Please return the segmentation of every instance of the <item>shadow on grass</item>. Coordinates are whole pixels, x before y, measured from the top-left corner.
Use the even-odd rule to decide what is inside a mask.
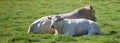
[[[106,36],[110,35],[114,35],[118,33],[115,31],[111,31],[107,34],[101,34],[104,35],[108,35]]]
[[[8,40],[8,42],[14,42],[18,41],[31,42],[37,42],[42,41],[35,38],[23,37],[16,36],[18,37],[13,37]]]
[[[72,41],[76,41],[76,39],[75,39],[71,36],[62,35],[57,37],[56,38],[55,36],[54,41],[62,41],[67,42]]]

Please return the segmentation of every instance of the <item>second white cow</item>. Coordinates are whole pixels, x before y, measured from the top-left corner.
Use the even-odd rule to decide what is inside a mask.
[[[51,19],[52,20],[51,25],[51,29],[52,27],[55,31],[56,29],[55,35],[62,34],[75,36],[88,35],[90,35],[101,34],[101,30],[99,26],[96,22],[90,20],[84,19],[65,19],[60,16],[56,16]],[[50,17],[49,16],[49,18],[50,18]]]

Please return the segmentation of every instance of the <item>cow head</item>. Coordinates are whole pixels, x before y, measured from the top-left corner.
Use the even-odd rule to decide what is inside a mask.
[[[92,6],[90,5],[86,6],[82,8],[80,8],[76,10],[75,9],[75,14],[79,14],[76,16],[80,16],[82,18],[91,19],[89,20],[96,21],[95,12]]]
[[[93,6],[89,5],[84,7],[87,11],[88,12],[88,16],[87,16],[90,20],[95,21],[96,21],[95,13],[95,9],[94,11]]]
[[[55,31],[55,35],[58,35],[59,32],[60,34],[63,26],[62,20],[63,22],[63,17],[59,16],[55,16],[50,18],[49,16],[48,19],[51,19],[51,26],[50,24],[51,29]]]
[[[61,16],[55,16],[50,18],[49,16],[48,19],[51,19],[51,23],[50,27],[54,29],[56,29],[61,26],[61,23],[63,19]]]

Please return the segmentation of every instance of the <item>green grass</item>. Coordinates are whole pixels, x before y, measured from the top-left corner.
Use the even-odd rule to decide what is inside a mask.
[[[120,0],[0,0],[0,43],[120,43]],[[27,34],[27,31],[30,24],[34,21],[44,16],[55,14],[58,14],[70,12],[78,8],[85,6],[86,5],[93,5],[96,12],[97,22],[98,23],[99,23],[102,29],[102,31],[103,35],[99,36],[93,35],[95,36],[81,36],[77,37],[67,36],[63,35],[55,36],[52,34]]]

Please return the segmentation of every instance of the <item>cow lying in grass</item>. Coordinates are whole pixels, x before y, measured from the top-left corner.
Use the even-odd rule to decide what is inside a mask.
[[[90,35],[101,34],[101,30],[99,26],[96,22],[89,20],[81,18],[82,19],[65,19],[60,16],[56,16],[51,18],[52,20],[51,24],[51,28],[53,28],[53,30],[56,30],[55,35],[62,34],[75,36],[88,35]],[[50,18],[50,17],[49,16],[49,18]]]
[[[96,21],[95,13],[93,7],[89,5],[90,6],[86,6],[82,8],[76,9],[75,11],[68,13],[64,14],[60,14],[58,15],[64,17],[62,18],[75,19],[84,18],[89,19],[95,21]],[[52,32],[50,28],[51,20],[50,21],[48,17],[54,17],[56,15],[51,15],[53,16],[48,16],[40,18],[40,19],[35,21],[29,26],[28,33],[32,32],[35,33],[54,33],[56,31],[53,30]]]

